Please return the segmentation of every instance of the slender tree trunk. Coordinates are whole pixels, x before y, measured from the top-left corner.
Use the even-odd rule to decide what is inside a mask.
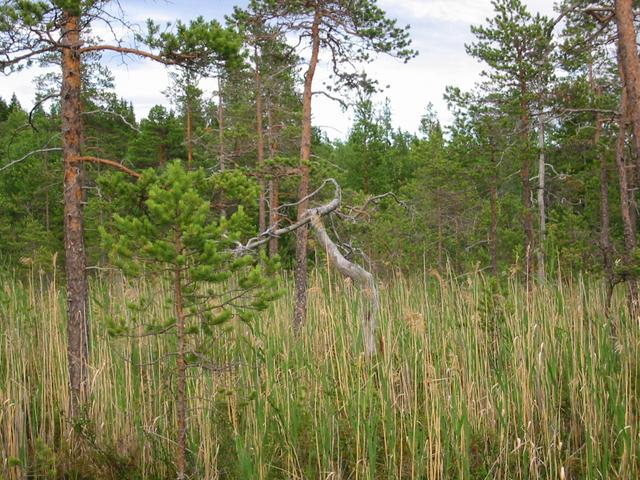
[[[269,198],[271,211],[270,212],[270,228],[276,226],[279,221],[279,215],[278,210],[279,206],[280,186],[279,177],[273,177],[269,183]],[[274,236],[269,239],[269,256],[272,257],[277,256],[279,247],[278,238]]]
[[[546,174],[544,144],[545,140],[544,133],[544,121],[541,114],[539,118],[538,140],[539,144],[538,181],[538,191],[537,195],[539,214],[539,245],[537,251],[537,265],[539,281],[543,282],[545,279],[545,253],[544,248],[546,240],[546,220],[545,197],[545,172]]]
[[[311,36],[312,48],[308,68],[305,76],[303,98],[300,173],[298,216],[298,221],[304,216],[309,204],[307,197],[309,193],[310,175],[311,139],[312,135],[311,120],[312,88],[313,80],[318,61],[320,42],[319,28],[321,20],[320,6],[318,4],[311,30]],[[308,229],[306,225],[296,231],[296,263],[295,276],[296,298],[294,318],[294,329],[298,331],[306,319],[307,303],[307,253]]]
[[[182,283],[182,273],[179,267],[176,267],[174,273],[174,288],[176,313],[177,353],[177,395],[178,447],[176,463],[177,473],[177,480],[185,480],[186,436],[186,373],[185,350],[185,318],[183,308]],[[181,251],[181,240],[179,236],[175,237],[176,251]]]
[[[619,61],[623,74],[628,106],[627,110],[632,129],[636,156],[640,158],[640,62],[636,42],[636,31],[634,25],[633,3],[632,0],[615,0],[615,15],[618,33],[618,47]]]
[[[46,186],[44,191],[45,197],[45,213],[44,211],[45,219],[44,217],[46,231],[49,232],[50,230],[50,203],[49,188],[50,187]],[[43,167],[44,177],[48,179],[48,170],[49,156],[46,152],[44,155]]]
[[[257,160],[259,175],[259,232],[264,232],[266,229],[266,198],[264,173],[264,143],[263,120],[262,89],[258,57],[258,47],[254,45],[255,68],[254,72],[255,76],[256,102],[256,122],[257,144]]]
[[[627,266],[631,266],[633,259],[633,252],[637,246],[636,227],[635,215],[633,213],[632,202],[631,197],[636,194],[630,190],[629,171],[629,164],[625,159],[625,146],[626,134],[628,127],[628,120],[626,108],[626,97],[624,89],[623,92],[621,106],[621,116],[616,149],[616,163],[618,171],[620,190],[621,215],[623,223],[623,232],[625,247],[625,252],[624,259]],[[639,311],[639,303],[637,281],[634,277],[628,276],[627,280],[628,288],[628,302],[630,314],[636,316]]]
[[[600,144],[602,132],[602,115],[598,112],[596,116],[593,142],[598,161],[599,169],[600,193],[600,236],[599,241],[603,259],[603,268],[606,276],[607,284],[607,296],[605,308],[605,315],[608,319],[610,315],[610,305],[615,283],[615,276],[613,264],[613,248],[610,231],[609,179],[607,160],[607,156],[603,152]],[[592,66],[590,63],[589,70],[589,77],[591,88],[597,99],[601,96],[601,90],[594,79]]]
[[[217,116],[219,129],[218,132],[219,148],[218,146],[219,160],[219,168],[221,172],[225,171],[226,166],[225,163],[224,127],[224,117],[223,94],[223,82],[219,75],[218,80],[218,101]]]
[[[187,169],[191,170],[192,166],[193,156],[192,129],[192,119],[191,102],[188,95],[187,96],[186,122],[186,130],[187,152]]]
[[[269,181],[269,228],[275,228],[279,221],[279,193],[280,188],[278,172],[274,170]],[[269,149],[269,157],[272,161],[275,157],[276,150],[275,139],[273,133],[273,123],[271,109],[271,104],[269,101],[266,114],[267,114],[267,125]],[[278,238],[274,236],[270,238],[268,248],[270,257],[274,257],[278,252]]]
[[[492,172],[490,190],[491,214],[490,241],[491,241],[491,262],[493,275],[498,276],[498,195],[498,191],[497,164],[495,147],[492,144],[491,151]]]
[[[165,142],[164,144],[165,139],[163,139],[163,143],[160,144],[159,159],[159,166],[162,167],[166,164],[167,160],[167,148]]]
[[[615,0],[615,14],[618,31],[618,59],[619,75],[623,86],[621,98],[620,115],[620,125],[616,150],[616,163],[619,175],[621,203],[621,209],[625,247],[624,261],[627,267],[631,267],[634,260],[634,251],[637,246],[636,225],[636,217],[635,180],[637,176],[632,170],[636,166],[625,160],[625,142],[627,129],[631,126],[634,143],[634,151],[636,158],[640,153],[640,108],[638,104],[640,92],[640,63],[638,59],[636,44],[636,34],[633,22],[632,2],[628,0]],[[628,286],[628,305],[630,315],[635,318],[640,314],[640,298],[636,279],[632,274],[628,274],[626,279]]]
[[[442,272],[445,270],[443,248],[443,219],[441,203],[438,200],[437,205],[437,217],[438,221],[437,238],[438,263],[440,271]]]
[[[523,228],[525,236],[525,267],[527,287],[533,279],[533,253],[535,238],[533,222],[533,211],[532,206],[530,177],[531,169],[531,163],[529,149],[529,116],[528,105],[523,99],[520,106],[521,110],[521,125],[522,157],[521,174],[522,188],[523,220]],[[523,83],[521,87],[521,96],[524,100],[526,93],[526,88]]]
[[[66,48],[62,48],[62,88],[61,92],[64,172],[64,222],[65,268],[67,280],[68,323],[67,327],[68,343],[68,363],[70,387],[71,415],[79,414],[79,409],[88,399],[89,392],[88,369],[88,339],[89,335],[88,314],[88,286],[85,249],[83,233],[83,216],[82,163],[76,159],[81,155],[82,129],[81,102],[81,61],[78,49],[80,45],[79,24],[79,17],[66,11],[64,21],[63,36]]]

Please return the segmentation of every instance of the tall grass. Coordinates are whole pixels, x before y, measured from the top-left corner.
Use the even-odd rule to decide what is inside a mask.
[[[309,319],[299,337],[292,333],[293,285],[285,276],[280,282],[287,293],[254,325],[232,324],[220,329],[216,350],[218,368],[194,373],[189,380],[189,459],[192,478],[285,479],[505,479],[640,479],[639,360],[640,325],[623,314],[623,300],[615,297],[612,310],[618,337],[603,316],[605,290],[597,282],[581,277],[559,279],[528,293],[513,279],[500,286],[483,276],[407,278],[399,276],[385,282],[381,290],[380,355],[370,363],[362,353],[358,316],[363,307],[357,291],[329,273],[315,271],[309,293]],[[171,379],[171,361],[155,362],[172,349],[162,338],[109,338],[104,327],[110,318],[136,319],[126,303],[142,296],[161,300],[166,290],[153,282],[98,278],[92,284],[91,405],[80,425],[73,425],[84,440],[83,453],[70,456],[66,434],[69,430],[63,291],[54,283],[46,283],[36,275],[28,283],[12,279],[4,282],[0,312],[0,477],[12,479],[30,475],[48,478],[171,478],[173,467],[175,405]],[[136,316],[167,316],[166,309],[157,301]]]

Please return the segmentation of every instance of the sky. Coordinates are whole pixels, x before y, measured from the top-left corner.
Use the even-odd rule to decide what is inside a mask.
[[[474,41],[470,26],[484,23],[486,18],[492,16],[491,0],[378,0],[379,6],[385,10],[389,17],[397,19],[399,25],[411,25],[412,46],[420,54],[407,63],[383,55],[376,58],[366,69],[369,75],[378,80],[380,86],[390,86],[377,96],[375,100],[381,103],[388,97],[391,106],[394,126],[415,133],[428,104],[432,103],[442,123],[447,124],[452,120],[443,96],[446,86],[456,86],[468,91],[481,77],[482,65],[465,53],[465,44]],[[163,65],[130,57],[124,59],[117,54],[104,54],[103,59],[115,76],[115,89],[118,95],[132,102],[138,119],[146,115],[151,107],[157,104],[170,105],[163,93],[169,85],[168,71]],[[222,21],[225,14],[231,13],[234,5],[245,6],[246,0],[181,1],[149,0],[128,0],[120,2],[130,22],[141,24],[149,17],[159,22],[191,19],[201,15]],[[332,138],[346,138],[352,119],[350,112],[344,112],[338,104],[323,96],[315,96],[313,103],[313,123],[320,127]],[[15,92],[23,107],[28,108],[33,104],[34,92],[33,77],[43,70],[32,68],[9,76],[0,76],[0,95],[7,100]],[[524,0],[531,11],[553,16],[553,0]],[[328,75],[325,62],[321,62],[315,81],[318,86]],[[211,80],[202,84],[205,94],[215,89],[215,82]],[[97,32],[107,41],[111,36],[109,31]]]

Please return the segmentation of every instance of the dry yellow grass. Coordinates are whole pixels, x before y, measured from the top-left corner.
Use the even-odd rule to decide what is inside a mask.
[[[604,289],[580,278],[552,282],[527,297],[517,280],[508,281],[500,288],[481,276],[410,279],[396,276],[381,288],[382,304],[380,338],[384,351],[370,364],[361,353],[358,313],[362,308],[356,289],[345,287],[341,280],[318,271],[313,274],[308,323],[298,339],[291,333],[292,285],[285,277],[281,281],[287,293],[251,329],[239,324],[222,328],[216,342],[218,371],[195,372],[190,381],[190,462],[193,478],[374,479],[517,479],[640,478],[639,402],[640,376],[638,368],[639,324],[622,313],[622,299],[614,299],[615,320],[624,336],[612,339],[610,326],[602,315]],[[153,363],[172,348],[163,338],[112,339],[104,328],[109,318],[134,318],[125,302],[142,296],[162,298],[162,288],[149,282],[95,279],[92,286],[92,400],[84,425],[75,425],[84,439],[83,454],[70,459],[65,442],[67,387],[63,291],[35,275],[25,284],[11,278],[3,282],[0,324],[0,477],[13,480],[30,474],[53,478],[65,474],[84,478],[171,478],[175,411],[171,383],[171,362]],[[141,315],[167,315],[159,301]]]

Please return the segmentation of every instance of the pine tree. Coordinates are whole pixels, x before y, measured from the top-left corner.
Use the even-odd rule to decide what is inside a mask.
[[[82,57],[88,54],[107,51],[133,55],[166,64],[188,65],[194,68],[203,68],[214,62],[237,58],[239,41],[235,33],[224,28],[217,22],[207,22],[201,17],[187,24],[178,21],[174,32],[160,29],[154,22],[148,20],[146,33],[138,35],[136,40],[148,50],[126,47],[116,38],[114,44],[102,43],[89,38],[91,27],[97,24],[117,20],[102,15],[106,2],[87,2],[79,0],[43,1],[6,0],[0,7],[0,72],[10,72],[21,69],[40,59],[50,59],[52,54],[59,55],[62,74],[61,103],[62,129],[62,143],[64,162],[64,198],[65,266],[68,296],[68,356],[70,387],[71,411],[74,416],[88,399],[89,296],[84,231],[83,162],[87,161],[117,165],[115,162],[84,155],[82,151],[83,128],[81,99],[82,87]]]
[[[172,286],[173,317],[169,323],[136,326],[132,333],[124,323],[114,323],[110,327],[114,335],[120,333],[170,336],[175,338],[175,358],[177,402],[177,479],[186,479],[187,417],[188,392],[187,385],[187,369],[211,367],[211,355],[212,341],[216,334],[215,327],[235,318],[249,323],[258,311],[264,310],[275,297],[273,281],[268,279],[277,265],[266,260],[261,264],[255,256],[249,255],[238,257],[232,252],[236,241],[241,240],[251,222],[241,206],[227,218],[218,216],[212,209],[207,199],[213,186],[206,178],[202,169],[187,172],[179,161],[172,161],[161,174],[148,169],[134,188],[146,194],[142,215],[114,216],[113,232],[102,231],[104,243],[115,263],[129,275],[138,276],[144,267],[145,273],[164,277]]]
[[[326,49],[330,57],[334,74],[331,86],[326,86],[330,92],[358,88],[371,91],[375,85],[364,73],[354,69],[353,65],[370,62],[372,53],[386,53],[407,61],[417,54],[410,47],[410,41],[407,29],[398,27],[373,0],[365,0],[354,2],[346,0],[312,0],[252,0],[249,10],[265,19],[268,23],[288,33],[295,33],[307,40],[310,54],[304,78],[301,139],[300,144],[300,174],[298,219],[302,218],[308,208],[308,195],[310,191],[310,165],[312,141],[311,115],[312,109],[313,83],[321,49]],[[299,329],[306,318],[307,286],[307,253],[308,227],[297,229],[296,238],[296,303],[294,321],[294,329]]]
[[[522,218],[525,241],[524,247],[526,279],[529,283],[533,278],[533,255],[536,247],[530,177],[532,176],[532,160],[534,149],[530,136],[532,131],[532,115],[541,110],[541,93],[545,85],[550,81],[553,71],[549,56],[553,46],[551,40],[553,24],[550,20],[540,14],[532,15],[521,0],[493,0],[493,4],[496,15],[488,20],[486,25],[471,27],[477,41],[467,46],[467,52],[488,65],[490,69],[482,73],[490,81],[485,86],[489,91],[502,94],[505,113],[515,116],[519,121],[518,130],[522,209]]]

